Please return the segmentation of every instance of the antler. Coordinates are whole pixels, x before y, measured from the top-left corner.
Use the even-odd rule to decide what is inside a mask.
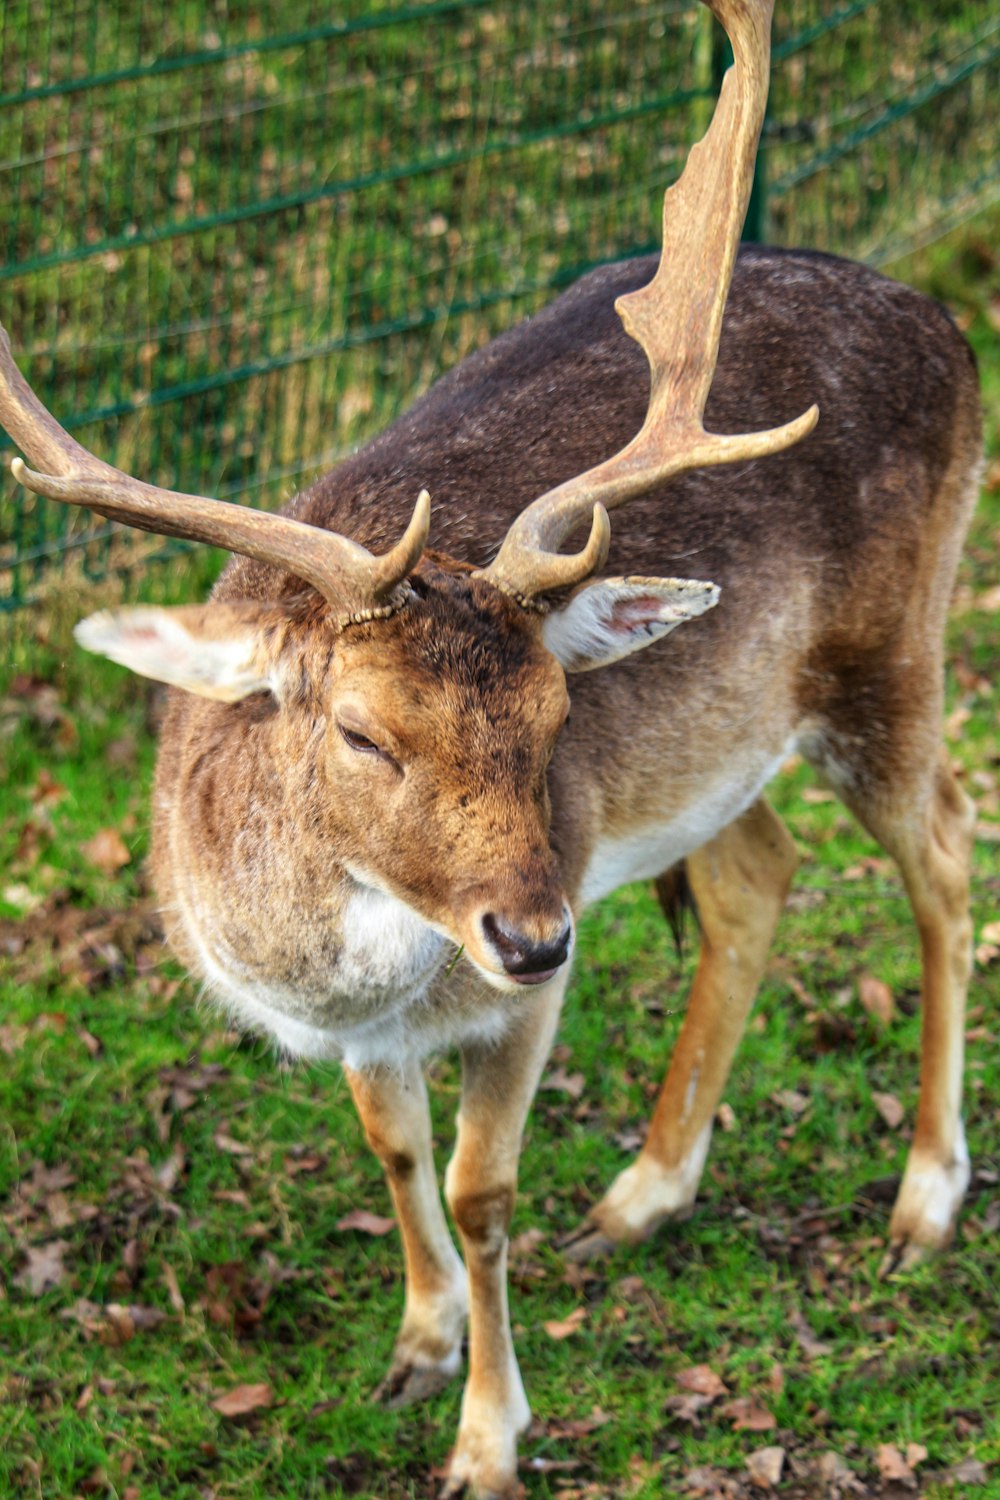
[[[651,393],[646,419],[638,435],[617,455],[537,498],[513,523],[497,557],[481,574],[523,600],[582,580],[604,562],[596,538],[609,536],[608,510],[689,469],[762,457],[789,447],[811,431],[819,414],[816,405],[783,427],[744,435],[715,435],[704,432],[703,413],[716,366],[722,318],[753,178],[753,168],[768,92],[772,0],[704,0],[731,37],[735,64],[726,74],[713,118],[705,137],[693,147],[680,180],[665,194],[663,217],[663,249],[656,275],[646,287],[617,299],[616,307],[627,332],[643,346],[651,369]],[[556,550],[573,530],[593,517],[589,545],[578,555],[557,555]]]
[[[389,613],[400,605],[402,582],[418,562],[428,537],[431,500],[422,490],[403,538],[386,554],[376,557],[351,539],[293,519],[225,502],[157,488],[129,476],[92,455],[71,437],[37,398],[15,365],[6,332],[0,327],[0,422],[33,463],[52,472],[36,474],[15,457],[11,466],[14,477],[33,492],[58,501],[85,506],[110,519],[148,531],[203,542],[282,567],[311,584],[341,612],[341,623]]]

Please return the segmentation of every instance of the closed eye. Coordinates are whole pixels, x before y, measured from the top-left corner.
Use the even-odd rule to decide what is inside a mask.
[[[338,727],[343,738],[349,747],[353,750],[364,753],[385,754],[376,743],[367,737],[341,724]]]

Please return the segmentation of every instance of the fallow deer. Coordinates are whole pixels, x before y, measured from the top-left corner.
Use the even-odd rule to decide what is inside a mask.
[[[504,1265],[522,1129],[557,1022],[580,909],[625,881],[653,877],[667,902],[670,871],[683,862],[700,921],[703,947],[688,1010],[644,1147],[592,1212],[581,1245],[640,1240],[694,1201],[714,1115],[796,862],[792,842],[761,794],[796,746],[899,864],[919,927],[923,965],[923,1046],[916,1132],[889,1230],[894,1261],[946,1243],[970,1173],[960,1113],[964,997],[971,959],[967,891],[971,809],[941,752],[942,630],[980,462],[980,416],[972,358],[945,312],[860,266],[810,254],[737,249],[767,91],[771,0],[708,0],[735,53],[710,129],[666,199],[660,266],[641,261],[596,270],[539,315],[465,361],[389,429],[275,515],[151,488],[88,455],[37,402],[4,348],[0,416],[40,474],[14,464],[28,488],[149,530],[211,542],[237,553],[207,605],[98,614],[77,628],[82,644],[175,687],[163,731],[155,791],[153,870],[172,945],[231,1014],[301,1057],[341,1057],[370,1143],[385,1166],[402,1234],[408,1276],[404,1317],[382,1398],[417,1400],[457,1373],[468,1315],[469,1371],[446,1492],[503,1495],[515,1485],[517,1436],[530,1417],[508,1323]],[[421,1058],[446,1043],[460,1048],[464,1084],[446,1193],[465,1257],[457,1256],[437,1195]],[[653,372],[647,412],[642,354],[610,315],[613,298]],[[612,542],[606,510],[631,502]],[[678,566],[698,581],[648,575]]]

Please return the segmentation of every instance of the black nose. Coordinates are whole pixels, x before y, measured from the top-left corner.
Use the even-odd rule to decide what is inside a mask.
[[[548,942],[535,942],[506,923],[497,914],[487,913],[482,918],[482,926],[487,939],[498,955],[507,973],[513,977],[543,975],[548,977],[566,961],[572,936],[572,927],[568,920],[555,940]]]

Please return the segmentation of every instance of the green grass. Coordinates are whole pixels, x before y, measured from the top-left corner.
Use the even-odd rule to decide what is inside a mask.
[[[0,1244],[0,1494],[53,1497],[429,1495],[456,1431],[459,1385],[417,1410],[387,1414],[367,1400],[388,1361],[402,1300],[399,1244],[335,1228],[352,1207],[388,1212],[388,1197],[335,1068],[277,1067],[266,1046],[231,1035],[140,931],[111,922],[83,954],[68,912],[130,905],[143,897],[152,700],[132,678],[75,651],[60,621],[29,647],[0,713],[7,790],[0,829],[0,1052]],[[998,1293],[1000,1071],[997,1044],[1000,960],[979,967],[971,991],[967,1124],[976,1175],[953,1250],[904,1279],[882,1284],[875,1275],[915,1105],[919,978],[912,924],[895,874],[881,866],[859,879],[857,866],[877,853],[834,802],[817,801],[804,769],[779,786],[775,801],[798,838],[803,863],[726,1096],[735,1125],[717,1132],[696,1214],[643,1248],[620,1251],[581,1278],[555,1245],[624,1165],[649,1111],[683,1012],[694,954],[678,963],[650,893],[631,887],[587,916],[559,1045],[563,1068],[585,1074],[582,1098],[543,1088],[529,1123],[514,1235],[537,1226],[543,1240],[513,1257],[511,1316],[537,1424],[523,1444],[529,1495],[674,1495],[696,1465],[742,1474],[752,1450],[776,1442],[802,1470],[788,1492],[823,1494],[811,1466],[831,1449],[877,1494],[877,1445],[926,1446],[920,1473],[937,1474],[973,1456],[992,1468],[982,1494],[1000,1494]],[[999,824],[995,614],[981,608],[997,577],[1000,488],[992,468],[962,569],[949,645],[949,743],[987,827]],[[999,453],[1000,376],[992,324],[1000,290],[995,217],[902,269],[953,305],[981,356],[991,460]],[[735,1396],[755,1396],[776,1418],[772,1432],[737,1431],[716,1402],[693,1425],[665,1407],[681,1369],[706,1362]],[[977,938],[1000,914],[1000,844],[977,843],[973,895]],[[459,1080],[453,1058],[433,1064],[436,1135],[443,1156],[450,1141]],[[270,1385],[275,1402],[238,1423],[219,1416],[210,1403],[237,1383]],[[64,1242],[60,1283],[37,1297],[20,1281],[28,1250]],[[131,860],[114,876],[94,868],[81,847],[107,827],[124,829]],[[885,979],[896,997],[897,1017],[883,1030],[858,1002],[862,975]],[[872,1090],[897,1096],[907,1110],[903,1126],[889,1130],[876,1111]],[[542,1325],[583,1306],[587,1316],[571,1339],[554,1342]],[[133,1331],[111,1305],[158,1310],[164,1321]],[[964,1485],[924,1480],[925,1495],[962,1495]],[[774,1096],[795,1089],[810,1101],[798,1115]],[[800,1337],[803,1322],[826,1348],[811,1355]],[[573,1435],[597,1407],[609,1420]]]

